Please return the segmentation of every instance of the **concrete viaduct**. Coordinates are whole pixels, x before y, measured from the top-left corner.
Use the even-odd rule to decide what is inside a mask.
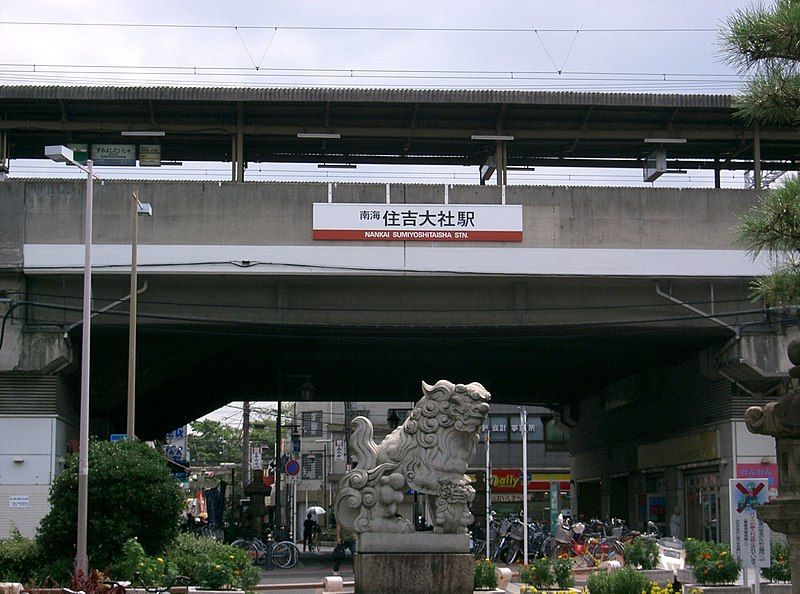
[[[734,245],[735,216],[753,203],[756,194],[742,190],[507,187],[506,202],[522,207],[523,237],[519,243],[484,243],[323,241],[312,239],[312,207],[329,199],[325,183],[251,183],[139,182],[139,195],[153,206],[155,215],[140,222],[138,424],[144,436],[154,437],[232,400],[297,399],[299,384],[312,377],[318,399],[414,400],[421,380],[480,380],[499,402],[534,402],[557,406],[575,403],[628,376],[702,355],[708,368],[755,392],[770,387],[785,366],[780,355],[786,328],[779,316],[747,300],[748,279],[766,269]],[[25,389],[20,377],[55,376],[70,401],[79,383],[83,181],[8,180],[0,185],[0,291],[3,322],[0,374],[4,395]],[[92,394],[92,418],[111,433],[124,428],[127,351],[127,303],[130,263],[130,217],[132,182],[108,181],[95,189]],[[330,188],[332,203],[385,204],[384,185],[346,184]],[[390,185],[390,201],[399,205],[444,203],[443,186]],[[501,188],[493,186],[454,186],[448,190],[450,205],[500,204]]]

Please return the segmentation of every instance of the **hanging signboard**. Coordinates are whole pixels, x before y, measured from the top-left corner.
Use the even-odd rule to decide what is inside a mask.
[[[139,146],[139,167],[161,167],[161,145],[155,144],[143,144]]]
[[[313,207],[313,240],[411,241],[451,241],[522,242],[522,205],[487,205],[399,204],[315,203]]]
[[[343,461],[346,459],[346,455],[344,439],[334,439],[333,443],[334,451],[334,461]]]
[[[91,150],[93,165],[98,166],[136,166],[136,145],[130,144],[92,144]]]
[[[730,505],[730,519],[731,549],[733,557],[739,561],[743,568],[756,567],[760,568],[769,567],[771,563],[770,542],[770,529],[758,516],[758,508],[768,501],[768,479],[729,479]]]

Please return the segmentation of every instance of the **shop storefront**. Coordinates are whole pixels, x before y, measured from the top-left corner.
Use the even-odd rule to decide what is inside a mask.
[[[571,504],[570,492],[569,473],[563,472],[540,472],[530,471],[528,475],[528,516],[530,520],[549,524],[551,515],[551,488],[557,489],[558,497],[558,503],[556,510],[570,508]],[[504,516],[521,513],[523,506],[523,490],[522,473],[520,469],[492,469],[492,508],[497,515]]]

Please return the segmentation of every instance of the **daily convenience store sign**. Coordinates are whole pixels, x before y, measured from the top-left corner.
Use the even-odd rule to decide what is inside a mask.
[[[509,205],[375,204],[341,203],[314,203],[313,208],[313,239],[318,240],[410,241],[459,241],[522,242],[522,205]]]

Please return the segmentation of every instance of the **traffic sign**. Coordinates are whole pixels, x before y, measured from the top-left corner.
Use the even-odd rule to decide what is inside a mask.
[[[292,477],[299,476],[301,471],[301,466],[299,460],[291,459],[286,462],[285,469],[285,473],[288,477]]]

